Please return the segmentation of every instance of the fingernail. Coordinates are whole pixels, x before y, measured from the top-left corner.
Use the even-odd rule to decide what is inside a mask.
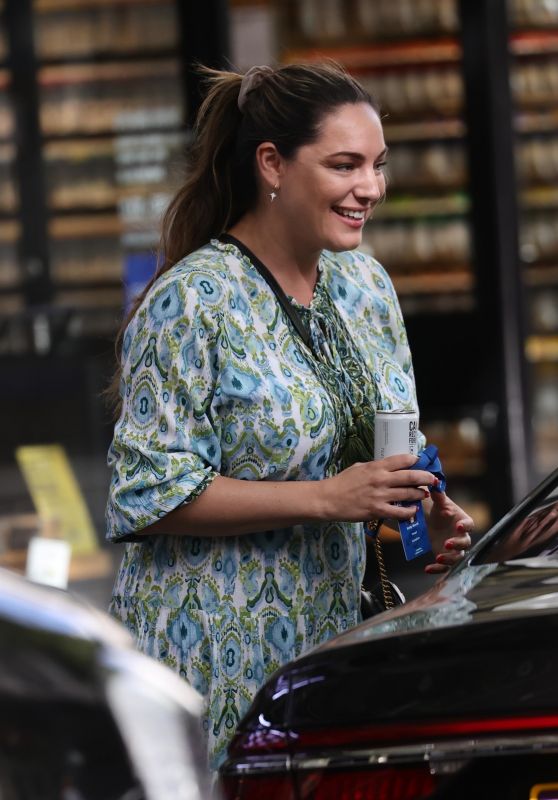
[[[459,532],[463,532],[465,529],[463,524],[462,523],[458,523],[456,527],[456,528]]]
[[[449,540],[445,542],[445,548],[449,550],[453,549],[455,545],[455,543],[453,540]]]
[[[436,556],[436,562],[440,563],[444,563],[444,558],[446,557],[442,554],[440,554]]]
[[[430,492],[426,489],[424,489],[424,495],[425,499],[430,498]]]

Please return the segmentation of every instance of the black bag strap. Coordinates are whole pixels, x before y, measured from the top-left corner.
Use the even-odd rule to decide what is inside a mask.
[[[218,238],[221,242],[234,245],[243,255],[247,257],[260,274],[266,281],[274,293],[278,301],[300,337],[309,349],[313,350],[310,331],[297,309],[289,300],[274,276],[255,254],[242,242],[232,235],[224,233]],[[380,540],[378,534],[381,524],[381,520],[366,523],[365,528],[369,536],[373,538],[374,545],[380,577],[380,583],[384,608],[389,609],[397,605],[391,583],[387,577]],[[376,598],[376,603],[380,604],[380,600]]]

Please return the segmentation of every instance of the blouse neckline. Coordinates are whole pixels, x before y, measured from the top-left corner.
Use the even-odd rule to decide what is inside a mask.
[[[255,265],[253,261],[258,261],[269,272],[271,272],[245,244],[232,235],[226,234],[232,241],[224,241],[220,239],[212,239],[211,244],[219,248],[230,252],[232,250],[239,254],[240,258],[249,264],[250,268],[256,272],[265,282],[265,279]],[[323,254],[320,254],[317,269],[317,277],[311,301],[308,305],[303,304],[291,295],[285,292],[286,297],[292,305],[303,312],[310,312],[315,308],[319,301],[319,297],[324,287],[324,267]],[[278,279],[271,273],[276,281]]]

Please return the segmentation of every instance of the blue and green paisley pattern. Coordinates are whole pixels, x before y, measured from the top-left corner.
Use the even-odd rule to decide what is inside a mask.
[[[359,591],[364,568],[365,550],[363,525],[343,522],[305,525],[235,537],[173,536],[138,537],[135,533],[180,505],[195,500],[218,474],[245,480],[317,480],[335,474],[349,419],[346,391],[339,373],[340,361],[359,360],[369,383],[363,391],[375,407],[409,410],[416,407],[415,387],[408,344],[396,296],[385,270],[369,256],[356,252],[321,255],[319,281],[307,316],[314,338],[324,334],[332,365],[316,360],[290,326],[269,287],[250,262],[234,245],[213,241],[176,265],[155,283],[125,333],[123,348],[122,409],[108,457],[113,471],[107,514],[108,539],[127,542],[110,609],[132,632],[140,649],[175,669],[207,698],[206,728],[213,769],[223,760],[228,742],[259,687],[281,665],[359,621]]]

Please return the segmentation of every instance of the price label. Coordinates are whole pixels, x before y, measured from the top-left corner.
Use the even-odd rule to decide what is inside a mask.
[[[51,539],[43,537],[33,537],[29,543],[26,566],[26,576],[32,581],[63,589],[67,588],[69,575],[71,552],[71,548],[68,542],[61,539]]]

